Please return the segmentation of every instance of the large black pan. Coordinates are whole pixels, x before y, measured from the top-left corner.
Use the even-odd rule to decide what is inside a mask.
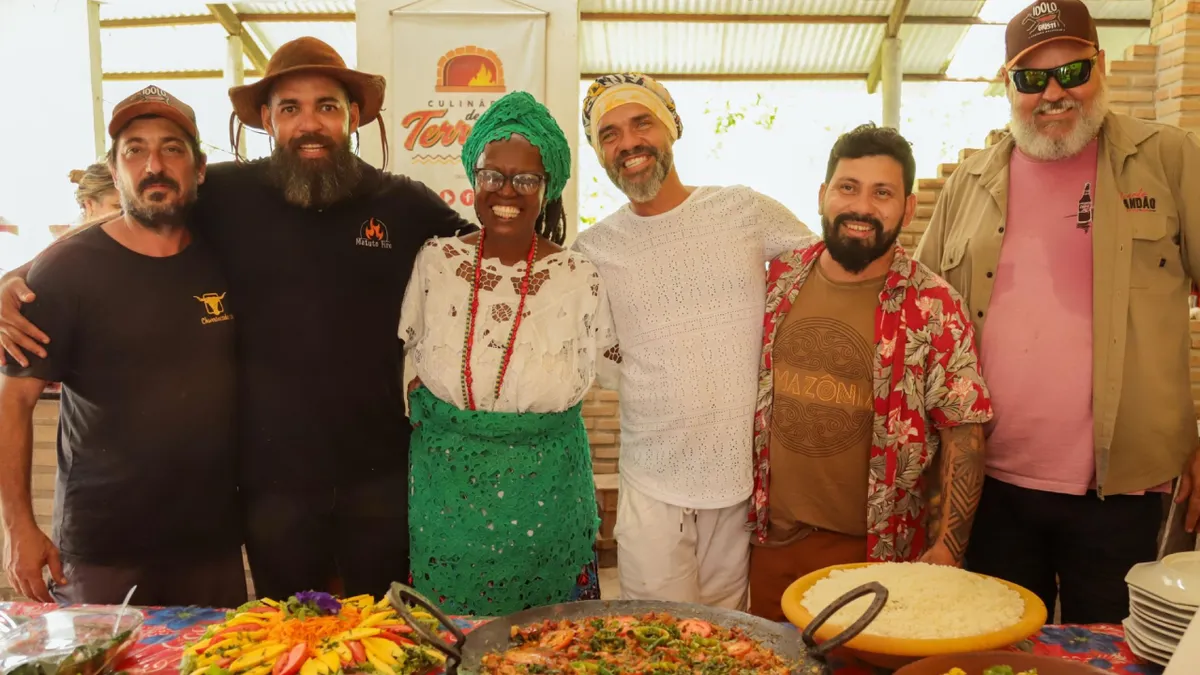
[[[740,627],[747,636],[773,651],[786,661],[793,664],[792,675],[830,675],[825,657],[832,650],[856,636],[877,617],[887,600],[888,592],[882,585],[872,582],[852,590],[820,612],[802,634],[788,626],[737,611],[692,604],[630,600],[592,600],[534,608],[494,619],[466,635],[434,605],[413,589],[395,582],[387,596],[391,604],[425,641],[447,655],[446,675],[481,675],[483,655],[510,648],[510,627],[537,624],[547,619],[580,621],[591,618],[624,615],[640,616],[649,613],[668,613],[678,618],[696,618],[727,628]],[[850,602],[868,594],[874,594],[875,598],[867,611],[846,630],[830,640],[818,645],[813,634],[830,616]],[[427,609],[454,637],[454,643],[448,643],[411,616],[408,607],[410,603]]]

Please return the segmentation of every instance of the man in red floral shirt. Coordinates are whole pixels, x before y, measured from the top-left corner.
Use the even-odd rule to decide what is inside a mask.
[[[839,138],[830,154],[826,180],[820,190],[823,242],[777,257],[769,271],[758,403],[754,428],[755,482],[751,513],[755,534],[750,566],[751,612],[781,621],[780,597],[788,585],[800,576],[829,565],[868,561],[919,561],[960,566],[983,482],[984,423],[992,417],[987,390],[978,368],[972,325],[956,292],[896,244],[901,228],[911,222],[917,203],[912,191],[916,169],[910,144],[894,130],[863,125]]]

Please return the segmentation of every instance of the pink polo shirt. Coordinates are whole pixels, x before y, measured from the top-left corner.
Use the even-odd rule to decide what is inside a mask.
[[[1082,496],[1094,483],[1092,388],[1093,362],[1092,323],[1093,304],[1092,206],[1095,196],[1097,145],[1095,141],[1071,159],[1046,162],[1035,160],[1014,149],[1010,162],[1010,180],[1004,236],[980,349],[981,361],[992,398],[994,414],[987,437],[987,473],[992,477],[1025,488]]]

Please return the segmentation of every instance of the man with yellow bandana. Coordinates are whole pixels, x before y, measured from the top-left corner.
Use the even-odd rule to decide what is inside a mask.
[[[748,501],[752,488],[752,432],[765,296],[765,264],[781,253],[810,245],[816,238],[786,207],[747,187],[684,186],[674,165],[672,149],[683,128],[672,97],[661,84],[640,73],[601,76],[590,88],[583,105],[583,124],[589,141],[611,179],[631,202],[580,234],[575,244],[598,268],[608,291],[621,351],[621,478],[616,530],[623,597],[699,603],[743,610],[748,607]]]

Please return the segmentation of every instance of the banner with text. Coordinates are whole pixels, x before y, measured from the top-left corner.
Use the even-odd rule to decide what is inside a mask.
[[[390,141],[390,170],[423,182],[470,221],[474,222],[474,194],[461,162],[461,149],[476,119],[496,100],[512,91],[525,91],[544,102],[546,39],[546,14],[535,10],[519,12],[442,13],[417,10],[392,13],[393,66],[387,87],[393,92],[388,122]],[[498,0],[513,9],[508,0]]]

